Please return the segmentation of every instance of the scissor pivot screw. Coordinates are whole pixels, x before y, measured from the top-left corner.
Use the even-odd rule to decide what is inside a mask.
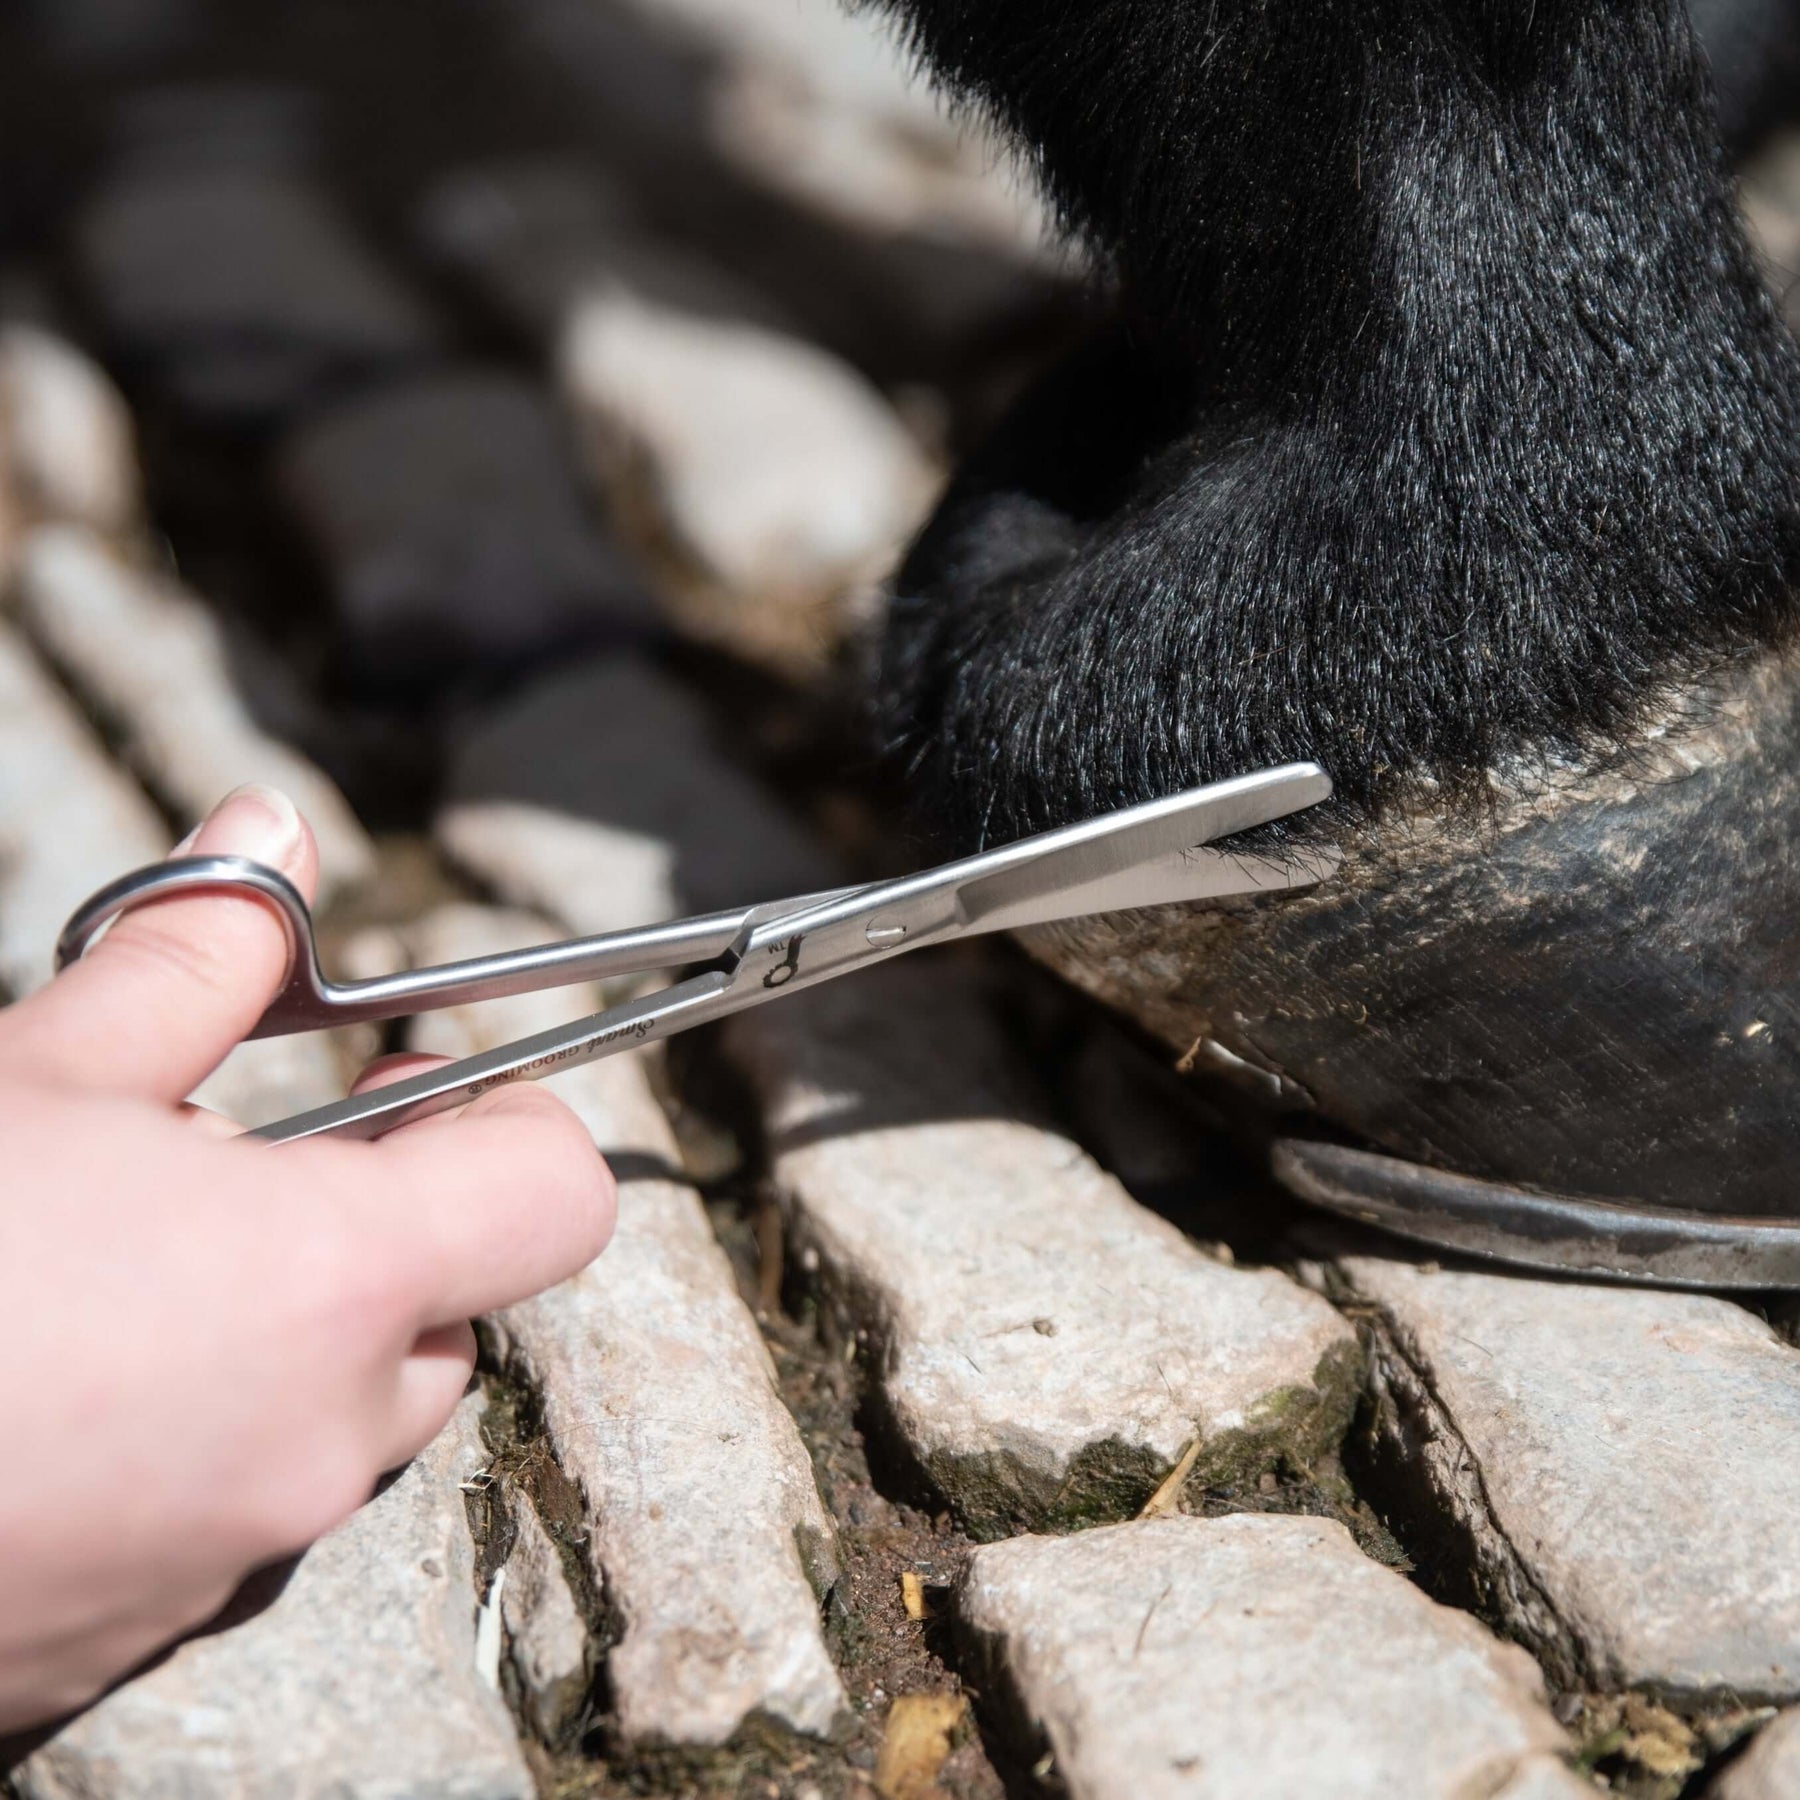
[[[906,925],[877,918],[870,921],[866,928],[866,939],[872,947],[886,947],[900,942],[906,935]]]

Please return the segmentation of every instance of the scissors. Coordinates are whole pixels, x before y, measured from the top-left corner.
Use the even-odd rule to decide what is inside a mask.
[[[1268,857],[1203,847],[1318,804],[1332,793],[1330,778],[1313,763],[1297,763],[1250,774],[1048,832],[916,875],[342,984],[329,981],[321,971],[310,910],[294,886],[270,867],[236,856],[181,857],[134,871],[97,892],[70,916],[56,947],[59,970],[80,957],[109,922],[138,905],[184,891],[226,891],[250,895],[269,906],[289,931],[290,957],[285,983],[250,1035],[267,1037],[380,1020],[586,981],[671,968],[695,969],[673,985],[491,1051],[257,1129],[252,1135],[277,1143],[328,1135],[365,1139],[466,1103],[502,1083],[544,1076],[659,1039],[916,949],[1009,929],[1102,913],[1309,886],[1329,878],[1342,859],[1331,847],[1309,847]]]

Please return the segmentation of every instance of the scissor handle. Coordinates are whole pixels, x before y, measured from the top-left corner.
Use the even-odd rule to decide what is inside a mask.
[[[241,893],[265,903],[285,927],[290,946],[289,977],[299,969],[310,971],[316,988],[318,975],[311,914],[300,892],[277,870],[236,854],[171,858],[133,871],[104,886],[79,906],[66,922],[56,944],[55,965],[58,973],[81,958],[106,926],[125,913],[147,903],[179,893],[204,891]]]
[[[430,1010],[581,982],[717,961],[730,955],[744,933],[762,920],[842,897],[842,890],[520,949],[421,969],[411,969],[348,983],[333,983],[321,970],[311,913],[302,895],[277,871],[242,856],[177,857],[133,872],[105,886],[81,905],[65,925],[55,953],[58,970],[82,956],[107,924],[134,907],[181,892],[235,892],[265,902],[289,935],[290,955],[284,982],[249,1036],[259,1038],[402,1017]]]

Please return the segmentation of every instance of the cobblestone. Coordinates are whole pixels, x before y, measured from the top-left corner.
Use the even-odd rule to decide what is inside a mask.
[[[530,384],[506,373],[461,369],[383,388],[313,418],[280,449],[277,477],[286,504],[330,575],[346,657],[354,673],[373,688],[417,692],[525,666],[557,653],[642,635],[653,623],[654,608],[637,571],[585,509],[553,412]]]
[[[621,1179],[620,1226],[609,1250],[576,1279],[491,1321],[504,1357],[540,1396],[543,1422],[559,1465],[586,1498],[589,1560],[617,1633],[605,1657],[613,1710],[626,1739],[685,1745],[722,1745],[755,1714],[815,1735],[829,1731],[846,1702],[820,1630],[819,1594],[837,1572],[833,1534],[796,1427],[779,1397],[768,1355],[696,1194],[683,1177],[673,1136],[636,1057],[613,1057],[552,1079],[551,1085],[581,1116]],[[416,1048],[466,1055],[595,1009],[596,997],[565,990],[432,1015],[414,1027]],[[531,921],[472,909],[440,911],[410,936],[417,957],[434,961],[495,951],[544,935]]]
[[[539,351],[552,350],[574,309],[587,297],[620,286],[651,301],[705,316],[739,319],[791,332],[794,323],[773,299],[686,246],[647,233],[627,195],[589,160],[547,157],[482,164],[455,171],[436,185],[421,203],[415,229],[424,251]]]
[[[537,682],[474,721],[453,754],[437,835],[451,857],[508,901],[558,918],[573,931],[593,932],[827,888],[835,879],[832,864],[735,762],[697,698],[638,659],[595,660]]]
[[[738,8],[739,42],[662,6],[660,21],[634,7],[598,10],[583,0],[522,0],[506,14],[514,52],[553,98],[581,106],[633,170],[634,188],[687,222],[708,249],[772,294],[817,339],[878,368],[945,366],[1068,300],[1059,265],[1043,257],[1043,216],[978,138],[959,140],[925,93],[889,68],[882,77],[891,104],[880,117],[850,92],[823,103],[807,75],[794,79],[781,54],[744,53],[744,36],[791,35],[783,8]],[[823,0],[809,0],[793,22],[801,33],[837,27]],[[864,59],[880,54],[878,29],[860,21]],[[701,184],[715,189],[713,204],[694,205]]]
[[[187,823],[197,822],[230,788],[253,780],[280,789],[292,798],[312,827],[320,852],[320,900],[368,878],[374,867],[374,848],[338,789],[313,763],[258,729],[233,682],[219,625],[203,603],[174,584],[128,564],[86,529],[46,525],[26,538],[18,582],[24,618],[36,638],[120,736],[127,756],[150,787]]]
[[[76,248],[85,286],[120,354],[146,372],[182,407],[197,417],[232,427],[259,427],[289,415],[335,380],[418,364],[439,350],[438,329],[415,300],[371,258],[323,193],[297,172],[220,163],[198,167],[191,145],[173,168],[147,151],[107,180],[76,222]]]
[[[1285,1462],[1304,1467],[1337,1442],[1352,1405],[1357,1357],[1346,1321],[1278,1272],[1239,1270],[1210,1259],[1035,1115],[989,1012],[944,961],[926,974],[903,964],[745,1015],[728,1027],[728,1046],[752,1075],[766,1108],[773,1173],[800,1254],[814,1256],[855,1326],[870,1337],[869,1361],[893,1427],[916,1462],[981,1533],[1129,1517],[1197,1439],[1196,1480],[1228,1480]]]
[[[1541,1677],[1529,1658],[1360,1554],[1339,1525],[1317,1519],[1238,1515],[1212,1520],[1177,1518],[1118,1525],[1063,1539],[1025,1538],[977,1549],[957,1597],[959,1621],[1012,1694],[1029,1755],[1046,1745],[1072,1800],[1285,1800],[1305,1793],[1337,1800],[1468,1800],[1570,1800],[1592,1791],[1558,1761],[1569,1747],[1545,1704]]]
[[[196,1638],[62,1729],[13,1776],[22,1800],[415,1800],[531,1800],[535,1792],[503,1703],[476,1675],[472,1547],[460,1488],[484,1463],[472,1398],[449,1429],[373,1502],[300,1558],[259,1612],[214,1634]]]
[[[685,626],[766,661],[822,654],[845,622],[830,604],[847,590],[878,577],[921,515],[933,481],[924,458],[881,392],[843,360],[795,335],[781,308],[701,257],[647,236],[618,196],[577,165],[532,164],[471,170],[442,185],[422,210],[420,232],[434,256],[557,358],[564,397],[587,433],[593,464],[624,518],[649,508],[658,545],[676,551],[690,578],[663,596]]]
[[[132,423],[125,403],[103,371],[62,339],[36,326],[16,322],[0,329],[0,454],[24,504],[35,516],[79,522],[107,535],[122,533],[139,525],[142,502]]]
[[[90,892],[135,864],[160,858],[170,846],[167,829],[140,789],[109,760],[100,742],[21,636],[0,620],[0,870],[0,981],[17,998],[51,977],[56,939],[68,911]]]
[[[572,1594],[558,1552],[529,1500],[519,1499],[512,1510],[516,1536],[504,1566],[506,1579],[501,1602],[509,1655],[521,1695],[524,1718],[542,1741],[555,1742],[585,1702],[591,1678],[588,1629]]]
[[[0,621],[0,870],[0,985],[17,998],[51,978],[56,938],[69,911],[91,892],[133,867],[160,859],[170,849],[170,831],[141,790],[111,761],[98,738],[25,641],[10,626]],[[320,1036],[253,1041],[239,1046],[196,1092],[194,1099],[243,1124],[255,1124],[341,1096],[342,1073],[331,1043]]]
[[[1800,1692],[1800,1570],[1769,1548],[1784,1542],[1800,1509],[1800,1354],[1745,1310],[1717,1298],[1443,1271],[1358,1256],[1343,1265],[1353,1295],[1380,1308],[1385,1324],[1376,1344],[1382,1455],[1390,1476],[1427,1488],[1413,1500],[1453,1523],[1472,1554],[1478,1585],[1509,1630],[1531,1645],[1562,1679],[1685,1695],[1779,1700]]]
[[[764,611],[780,602],[816,607],[856,581],[875,581],[919,520],[933,485],[923,460],[881,394],[847,365],[814,346],[756,325],[673,310],[617,287],[584,298],[567,321],[560,360],[562,386],[576,415],[588,422],[601,452],[599,461],[647,482],[672,537],[707,573]]]
[[[649,0],[648,9],[721,52],[710,96],[709,123],[720,149],[776,187],[832,217],[887,232],[913,231],[1003,250],[1024,260],[1046,255],[1046,221],[1026,179],[988,134],[950,116],[924,81],[912,76],[877,22],[846,14],[828,0],[771,8],[754,0]]]

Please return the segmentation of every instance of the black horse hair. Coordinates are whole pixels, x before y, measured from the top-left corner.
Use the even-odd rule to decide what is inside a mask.
[[[1495,769],[1606,752],[1681,686],[1791,632],[1800,567],[1800,355],[1766,295],[1743,237],[1706,68],[1679,0],[877,0],[958,101],[989,115],[1028,157],[1059,217],[1109,272],[1118,298],[1112,322],[1032,389],[961,471],[899,571],[874,679],[880,733],[904,766],[923,825],[947,845],[977,846],[1272,763],[1315,757],[1336,779],[1338,822],[1366,821],[1419,792],[1479,806]]]

